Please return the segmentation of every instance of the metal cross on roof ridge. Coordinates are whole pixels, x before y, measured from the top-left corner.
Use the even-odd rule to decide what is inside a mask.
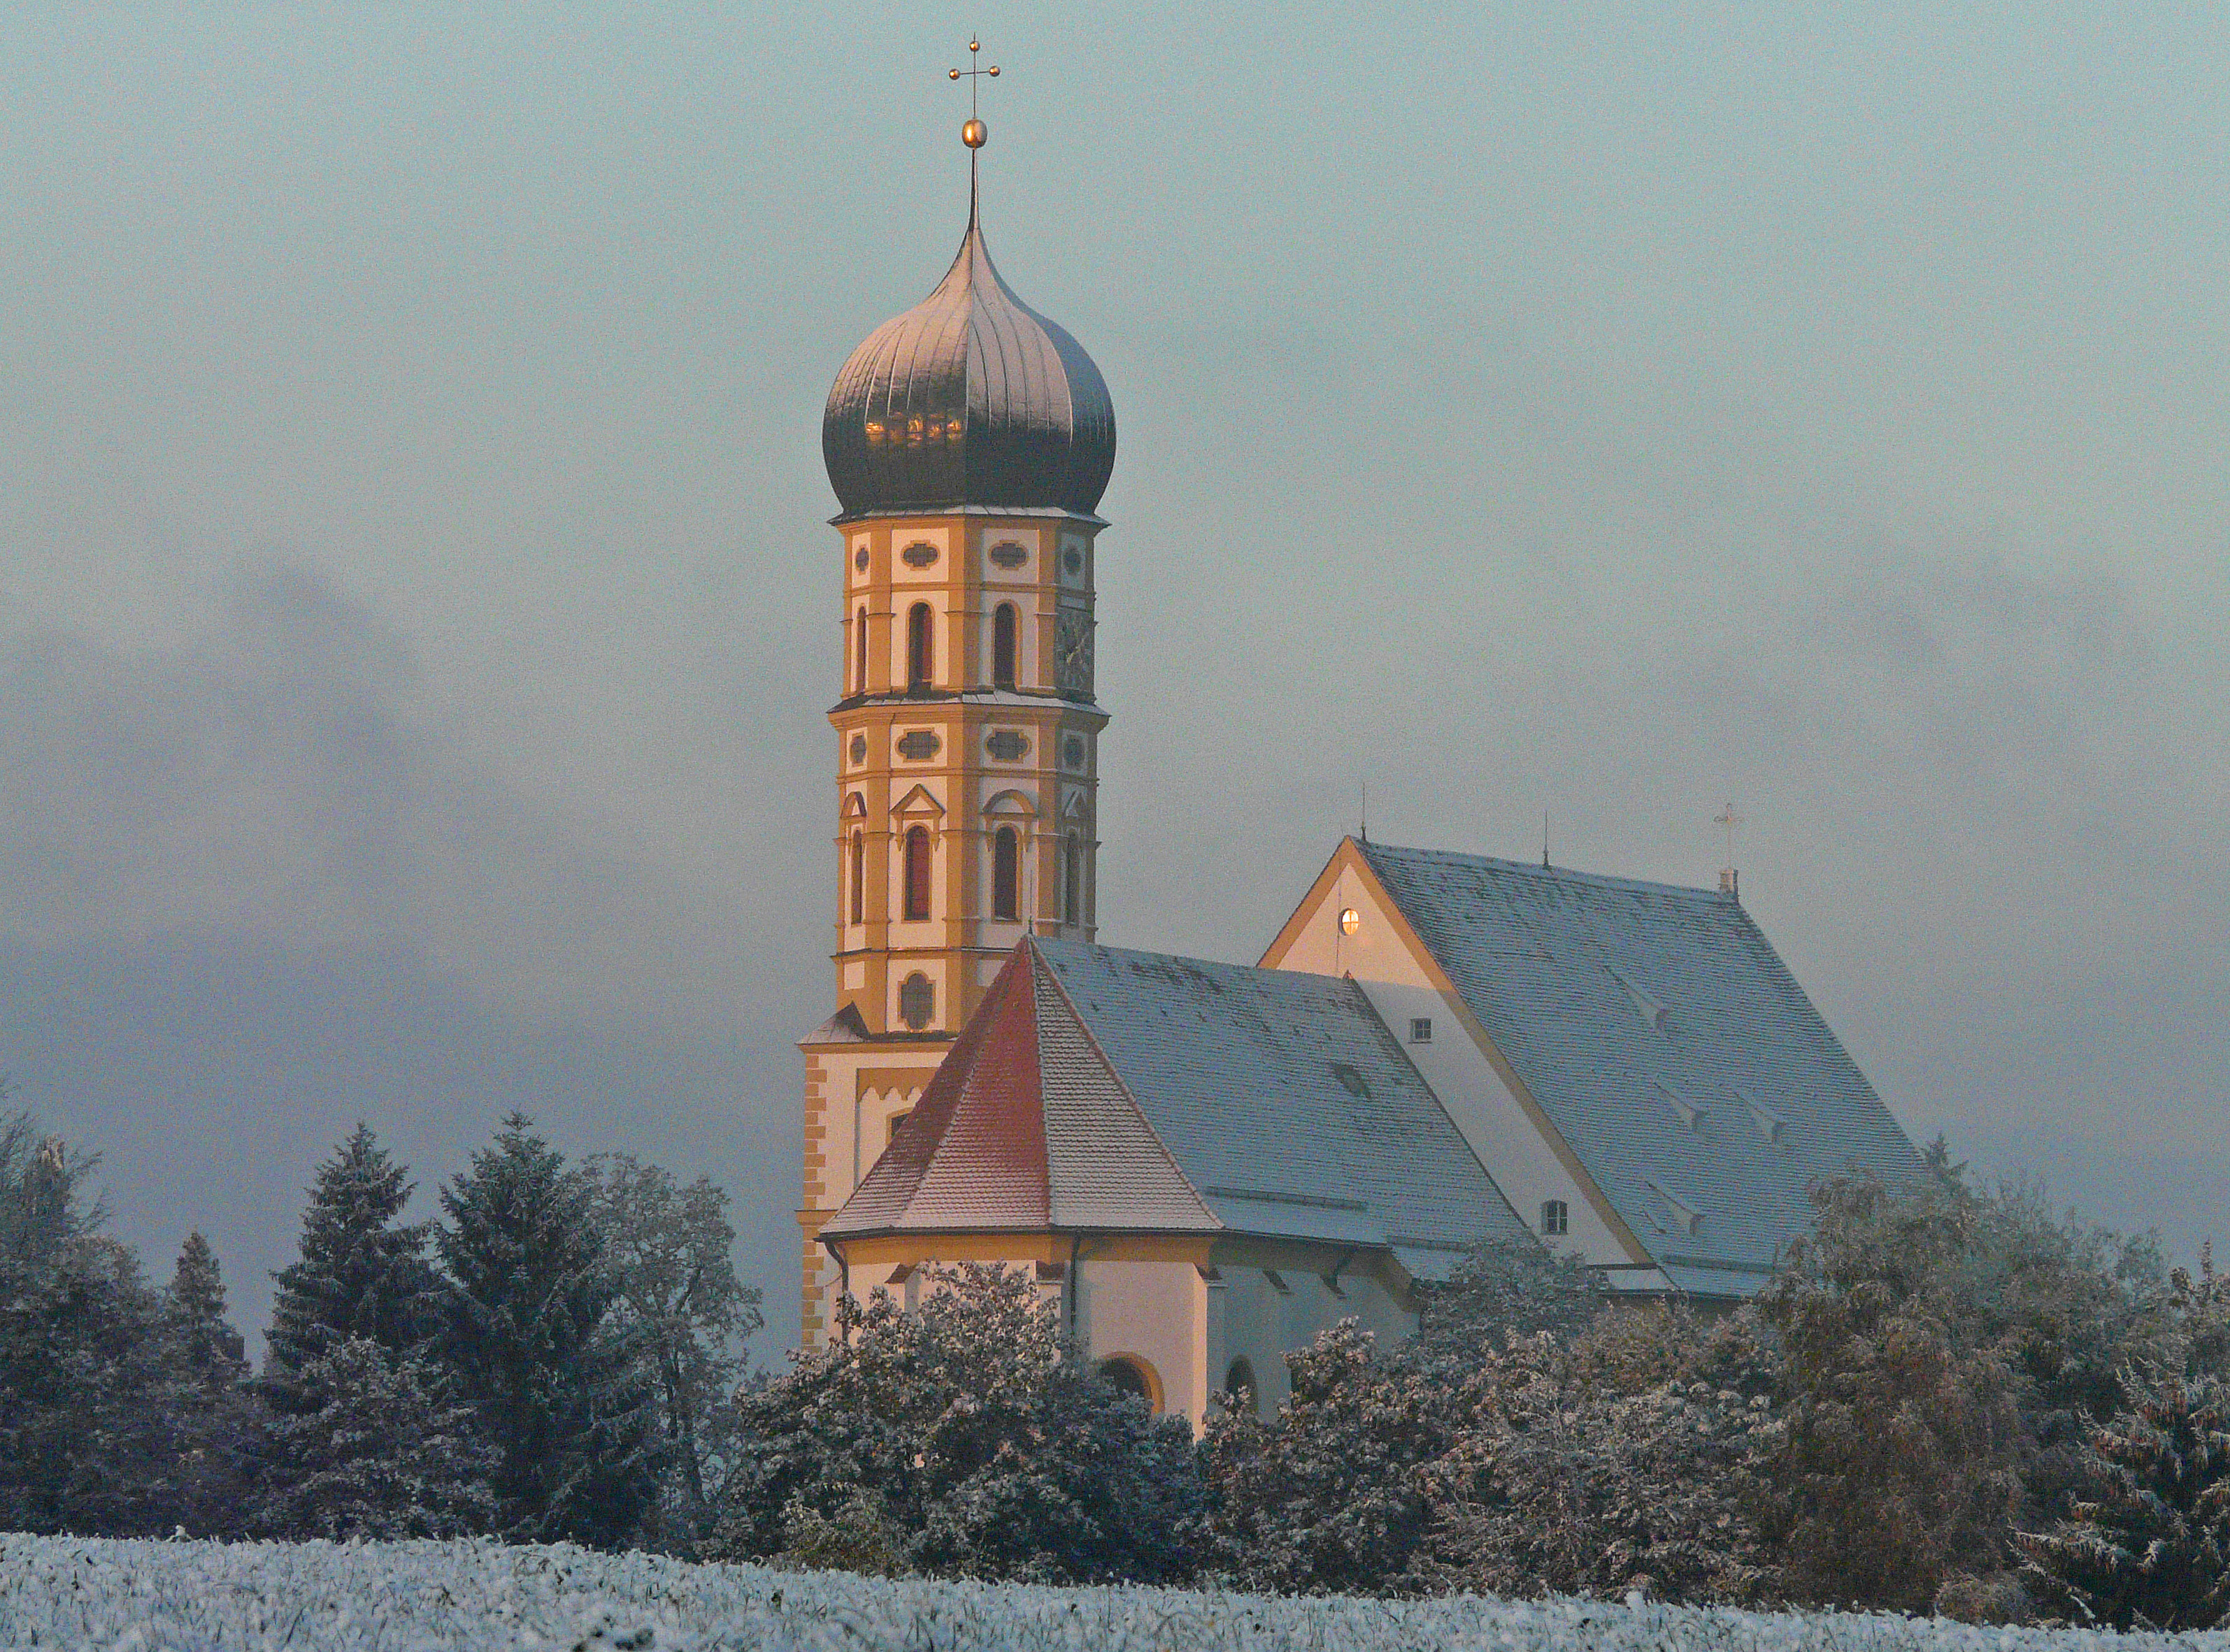
[[[1744,820],[1737,812],[1733,804],[1730,801],[1725,804],[1722,813],[1713,818],[1714,823],[1721,826],[1725,829],[1727,839],[1727,865],[1731,867],[1734,860],[1734,839],[1736,832]]]

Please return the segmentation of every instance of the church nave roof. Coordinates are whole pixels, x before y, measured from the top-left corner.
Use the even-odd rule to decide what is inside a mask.
[[[1231,1233],[1393,1250],[1415,1276],[1440,1277],[1479,1239],[1533,1243],[1357,986],[1345,980],[1047,939],[1020,943],[906,1126],[823,1232],[834,1239],[878,1232],[1002,1230]]]

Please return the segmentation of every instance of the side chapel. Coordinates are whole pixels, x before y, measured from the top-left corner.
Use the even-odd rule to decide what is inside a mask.
[[[1465,854],[1344,839],[1254,968],[1097,944],[1099,706],[1093,673],[1100,500],[1116,458],[1112,400],[1095,364],[1067,331],[1022,303],[991,263],[974,177],[985,126],[970,119],[970,209],[957,257],[930,297],[874,331],[844,363],[826,404],[822,441],[839,511],[842,692],[835,705],[835,1012],[805,1039],[801,1339],[810,1348],[830,1334],[836,1295],[886,1289],[912,1302],[934,1265],[981,1259],[1031,1270],[1091,1358],[1156,1406],[1202,1422],[1219,1389],[1271,1407],[1285,1398],[1284,1353],[1348,1316],[1390,1339],[1415,1328],[1415,1283],[1443,1277],[1481,1239],[1575,1250],[1620,1294],[1731,1302],[1756,1289],[1808,1218],[1812,1182],[1856,1167],[1896,1180],[1920,1173],[1920,1156],[1724,879],[1706,890]]]

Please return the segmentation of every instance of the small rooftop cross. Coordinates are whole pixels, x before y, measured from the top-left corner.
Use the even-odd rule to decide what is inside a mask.
[[[996,78],[1002,71],[996,63],[986,68],[974,67],[981,42],[972,35],[969,46],[970,67],[965,70],[957,67],[949,70],[949,78],[953,80],[969,80],[970,93],[970,116],[963,127],[963,142],[972,151],[982,147],[988,138],[988,128],[977,114],[977,93],[981,78]]]
[[[1743,822],[1730,800],[1719,814],[1714,817],[1714,822],[1725,829],[1727,845],[1726,859],[1720,874],[1720,887],[1723,893],[1734,893],[1736,890],[1736,872],[1734,867],[1734,849],[1736,832]]]

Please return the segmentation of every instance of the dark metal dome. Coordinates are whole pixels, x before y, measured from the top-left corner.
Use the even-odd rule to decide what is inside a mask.
[[[938,287],[925,301],[877,329],[850,357],[835,382],[824,410],[823,461],[846,517],[976,506],[1093,513],[1112,473],[1117,444],[1112,398],[1096,365],[1067,331],[1022,305],[1000,277],[989,257],[972,201],[970,222],[957,259]]]

